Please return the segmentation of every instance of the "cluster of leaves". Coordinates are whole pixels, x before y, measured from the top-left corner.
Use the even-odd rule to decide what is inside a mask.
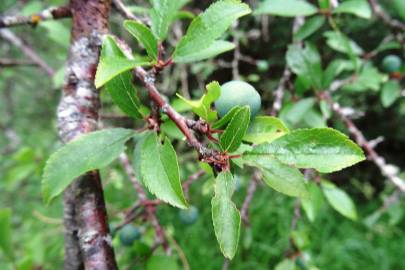
[[[221,91],[220,85],[216,81],[207,85],[207,93],[197,101],[190,101],[181,97],[200,118],[213,127],[223,129],[219,138],[219,143],[210,143],[212,147],[224,154],[238,154],[237,166],[254,166],[262,172],[264,181],[271,187],[280,192],[292,196],[298,196],[309,200],[306,208],[316,207],[311,202],[304,177],[299,169],[311,168],[323,173],[338,171],[363,160],[364,156],[360,148],[338,131],[327,128],[299,129],[290,132],[278,118],[266,116],[259,116],[250,123],[250,107],[236,107],[218,121],[217,114],[212,108],[212,103],[219,98]],[[130,70],[139,66],[162,64],[158,45],[166,36],[173,15],[183,5],[172,1],[153,1],[152,28],[133,21],[125,21],[124,26],[146,49],[150,62],[140,62],[125,54],[111,35],[105,38],[96,77],[96,87],[105,85],[115,103],[130,116],[139,118],[142,114],[140,101],[133,86]],[[48,160],[43,179],[43,192],[45,200],[49,202],[58,195],[78,176],[88,171],[104,167],[117,157],[124,149],[124,143],[136,134],[132,130],[117,128],[99,131],[81,137],[61,148]],[[133,156],[134,168],[139,180],[159,199],[179,208],[187,208],[188,204],[182,191],[177,156],[170,140],[164,132],[159,135],[154,131],[147,131],[136,142]],[[204,12],[193,20],[188,29],[186,34],[178,43],[171,58],[174,63],[202,60],[222,52],[224,41],[216,41],[236,19],[250,12],[246,4],[231,0],[225,0],[214,3]],[[212,215],[215,233],[224,256],[232,259],[236,253],[240,231],[240,214],[232,200],[232,195],[235,188],[235,180],[228,166],[217,172],[214,196],[212,200]],[[302,51],[297,47],[287,54],[294,72],[314,74],[312,68],[321,68],[306,59],[312,56],[312,50]],[[343,193],[330,184],[323,182],[325,195],[335,206],[341,198],[348,200]],[[336,208],[350,217],[355,218],[352,205]],[[318,75],[312,78],[313,87],[321,87]]]

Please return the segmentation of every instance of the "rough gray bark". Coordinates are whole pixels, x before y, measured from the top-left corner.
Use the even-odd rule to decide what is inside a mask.
[[[59,136],[63,142],[68,142],[80,135],[96,130],[98,125],[98,111],[100,107],[99,93],[93,84],[102,41],[102,36],[108,32],[108,17],[111,4],[111,0],[70,0],[70,9],[72,17],[71,45],[70,45],[68,62],[66,67],[65,82],[63,89],[63,94],[57,111]],[[111,238],[109,234],[107,218],[102,186],[98,171],[94,171],[82,176],[78,179],[65,191],[64,197],[65,247],[65,270],[91,269],[110,270],[117,269],[114,253],[111,243]]]

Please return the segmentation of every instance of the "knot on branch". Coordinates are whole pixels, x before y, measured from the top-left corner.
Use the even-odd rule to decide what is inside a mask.
[[[219,172],[228,170],[230,169],[230,165],[229,161],[231,157],[226,153],[218,151],[219,150],[214,149],[210,149],[203,146],[199,149],[199,160],[207,163],[213,167],[215,171]]]
[[[199,120],[197,121],[189,119],[186,119],[187,126],[189,127],[189,128],[201,133],[201,134],[205,134],[209,133],[211,129],[209,124],[203,120]]]

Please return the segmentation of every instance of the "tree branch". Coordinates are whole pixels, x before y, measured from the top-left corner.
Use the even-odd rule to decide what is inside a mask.
[[[10,27],[22,25],[30,25],[35,26],[42,21],[59,19],[71,17],[71,9],[67,6],[62,6],[60,7],[52,7],[30,16],[4,16],[0,17],[0,28]]]
[[[4,39],[12,44],[18,48],[30,59],[37,65],[46,72],[49,76],[54,76],[55,72],[52,67],[49,66],[32,48],[27,45],[17,36],[11,31],[7,29],[0,29],[0,37]]]
[[[401,45],[403,50],[405,51],[405,44],[403,34],[405,31],[405,24],[393,18],[386,12],[384,10],[379,4],[376,0],[368,0],[369,3],[372,8],[373,12],[375,16],[379,17],[386,26],[390,28],[393,33],[395,38]]]
[[[390,181],[402,192],[405,192],[405,184],[404,180],[400,178],[397,174],[395,170],[393,170],[391,165],[386,163],[385,159],[378,154],[360,130],[354,123],[351,119],[346,116],[341,107],[339,103],[334,102],[332,98],[328,92],[324,92],[319,94],[320,99],[325,100],[338,117],[344,122],[348,129],[350,134],[354,137],[355,141],[365,150],[367,154],[369,159],[374,162],[376,166],[380,169],[382,175],[386,177]]]
[[[271,113],[271,115],[276,116],[279,112],[281,108],[285,90],[287,84],[291,78],[292,73],[289,69],[288,65],[286,62],[285,67],[282,76],[282,77],[279,82],[278,86],[274,94],[275,98],[272,108]],[[296,17],[294,20],[292,28],[292,32],[293,34],[297,32],[299,28],[303,25],[305,21],[304,17]]]
[[[369,3],[375,15],[380,18],[387,26],[398,32],[405,32],[405,24],[393,18],[387,13],[386,13],[376,0],[368,0]]]
[[[70,6],[73,14],[71,40],[62,97],[57,110],[59,135],[63,142],[68,142],[81,135],[96,130],[98,126],[98,111],[100,106],[99,93],[93,83],[101,46],[101,37],[108,32],[108,17],[111,3],[107,0],[70,0]],[[92,171],[78,178],[64,193],[65,229],[65,270],[73,270],[84,269],[92,269],[112,270],[117,269],[108,226],[106,210],[103,194],[103,190],[98,171]]]
[[[113,7],[126,19],[137,21],[139,23],[144,23],[149,24],[146,21],[139,18],[132,13],[124,4],[121,0],[112,0]]]
[[[229,157],[225,154],[213,149],[208,148],[201,143],[195,136],[189,126],[197,127],[201,127],[201,125],[194,125],[196,122],[193,120],[188,119],[183,116],[171,107],[161,95],[157,89],[154,83],[155,79],[154,75],[153,70],[149,73],[145,71],[142,67],[138,67],[134,69],[134,73],[140,80],[148,91],[149,95],[151,99],[176,125],[184,135],[189,144],[198,152],[200,160],[208,163],[214,166],[216,170],[220,171],[224,169],[228,168],[229,162]],[[198,130],[202,132],[202,129]]]

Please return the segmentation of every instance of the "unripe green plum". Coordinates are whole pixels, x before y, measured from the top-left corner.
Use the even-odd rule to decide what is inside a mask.
[[[128,224],[121,228],[121,229],[119,233],[119,238],[121,242],[124,246],[132,246],[135,241],[136,240],[140,239],[141,235],[140,230],[139,232],[138,228],[131,224]]]
[[[402,65],[402,61],[401,58],[395,55],[389,55],[383,58],[382,67],[385,72],[390,73],[398,72],[400,69]]]
[[[197,221],[199,213],[198,209],[194,206],[190,206],[188,209],[180,210],[179,215],[180,220],[182,223],[190,225],[195,223]]]
[[[261,98],[259,94],[251,84],[242,81],[238,81],[234,80],[226,83],[221,86],[221,93],[220,98],[215,101],[215,106],[218,112],[219,116],[223,117],[226,113],[230,111],[233,107],[238,106],[244,106],[246,105],[250,107],[251,115],[252,119],[259,111],[261,107]]]

